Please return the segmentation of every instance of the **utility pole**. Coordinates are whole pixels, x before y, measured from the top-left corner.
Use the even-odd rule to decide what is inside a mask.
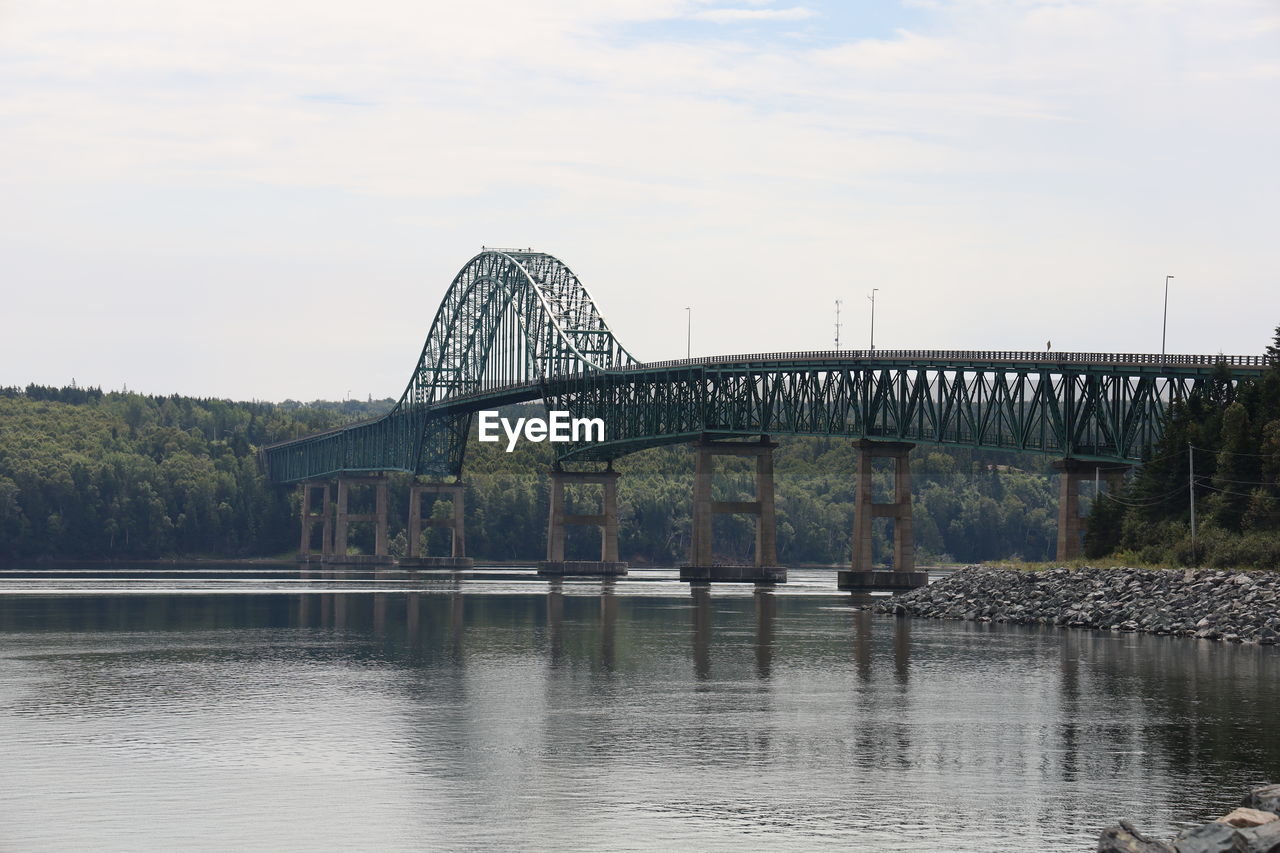
[[[1162,329],[1161,366],[1164,367],[1166,363],[1167,316],[1168,290],[1169,280],[1175,277],[1171,275],[1166,275],[1165,279],[1164,298],[1164,303]]]
[[[687,317],[687,347],[686,358],[691,359],[691,307],[686,307]]]
[[[870,338],[870,351],[874,352],[875,348],[874,343],[875,309],[875,294],[878,290],[878,288],[873,288],[870,295],[868,297],[871,302],[871,315]]]
[[[1188,442],[1189,462],[1189,479],[1190,513],[1192,548],[1192,557],[1193,567],[1198,567],[1198,558],[1196,546],[1196,520],[1194,483],[1195,479],[1194,470],[1194,446]]]
[[[840,348],[840,337],[841,325],[840,316],[842,300],[838,299],[835,302],[835,331],[834,346],[837,352]]]

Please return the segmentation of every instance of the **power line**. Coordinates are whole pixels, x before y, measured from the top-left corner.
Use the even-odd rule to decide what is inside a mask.
[[[1150,500],[1132,501],[1114,496],[1109,493],[1104,492],[1100,496],[1108,499],[1125,506],[1134,507],[1139,507],[1152,506],[1169,501],[1172,496],[1181,492],[1183,487],[1180,485],[1174,489],[1162,495]]]
[[[1200,482],[1196,484],[1201,488],[1228,495],[1252,498],[1256,496],[1255,492],[1245,493],[1229,490],[1219,488]],[[1263,497],[1271,497],[1264,493]]]
[[[1213,482],[1230,483],[1238,485],[1275,486],[1277,485],[1276,481],[1251,481],[1220,478],[1216,475],[1203,475],[1198,479],[1202,482]]]
[[[1239,452],[1224,450],[1213,450],[1205,448],[1193,448],[1207,453],[1216,454],[1224,453],[1229,455],[1238,456],[1243,456],[1259,458],[1274,458],[1278,455],[1276,453],[1262,454]]]

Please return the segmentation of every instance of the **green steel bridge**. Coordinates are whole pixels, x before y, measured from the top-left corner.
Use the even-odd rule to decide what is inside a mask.
[[[407,472],[438,477],[460,477],[475,412],[518,402],[541,400],[550,408],[605,421],[604,442],[556,444],[558,461],[602,462],[648,447],[697,440],[785,434],[814,435],[1024,451],[1089,462],[1133,463],[1159,438],[1165,408],[1206,383],[1259,377],[1268,366],[1262,356],[1173,355],[1051,352],[890,350],[762,353],[642,363],[618,342],[586,288],[569,267],[551,255],[523,250],[485,248],[468,262],[454,279],[437,312],[407,387],[393,410],[381,417],[269,446],[261,452],[268,476],[277,483],[291,483],[365,472]]]

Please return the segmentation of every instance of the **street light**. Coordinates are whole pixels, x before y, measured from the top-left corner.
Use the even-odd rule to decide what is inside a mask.
[[[1162,337],[1161,362],[1162,368],[1166,363],[1167,316],[1168,290],[1169,280],[1175,277],[1172,275],[1166,275],[1165,279],[1164,296],[1164,305],[1162,327]]]
[[[875,348],[874,343],[875,307],[875,294],[878,290],[878,288],[873,288],[871,294],[867,297],[871,302],[871,316],[870,339],[870,351],[874,352]]]
[[[687,360],[691,358],[691,307],[686,307],[687,317],[687,349],[686,356]]]

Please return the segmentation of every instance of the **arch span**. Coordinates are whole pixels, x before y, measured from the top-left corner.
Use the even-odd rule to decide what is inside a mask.
[[[518,388],[519,400],[541,396],[548,383],[568,377],[634,366],[637,362],[616,339],[585,286],[567,265],[550,254],[522,250],[485,248],[465,264],[452,281],[436,313],[412,375],[394,410],[382,417],[266,448],[266,465],[271,479],[286,482],[340,472],[395,470],[438,475],[460,475],[473,408],[453,404],[460,398],[484,397],[505,388]]]

